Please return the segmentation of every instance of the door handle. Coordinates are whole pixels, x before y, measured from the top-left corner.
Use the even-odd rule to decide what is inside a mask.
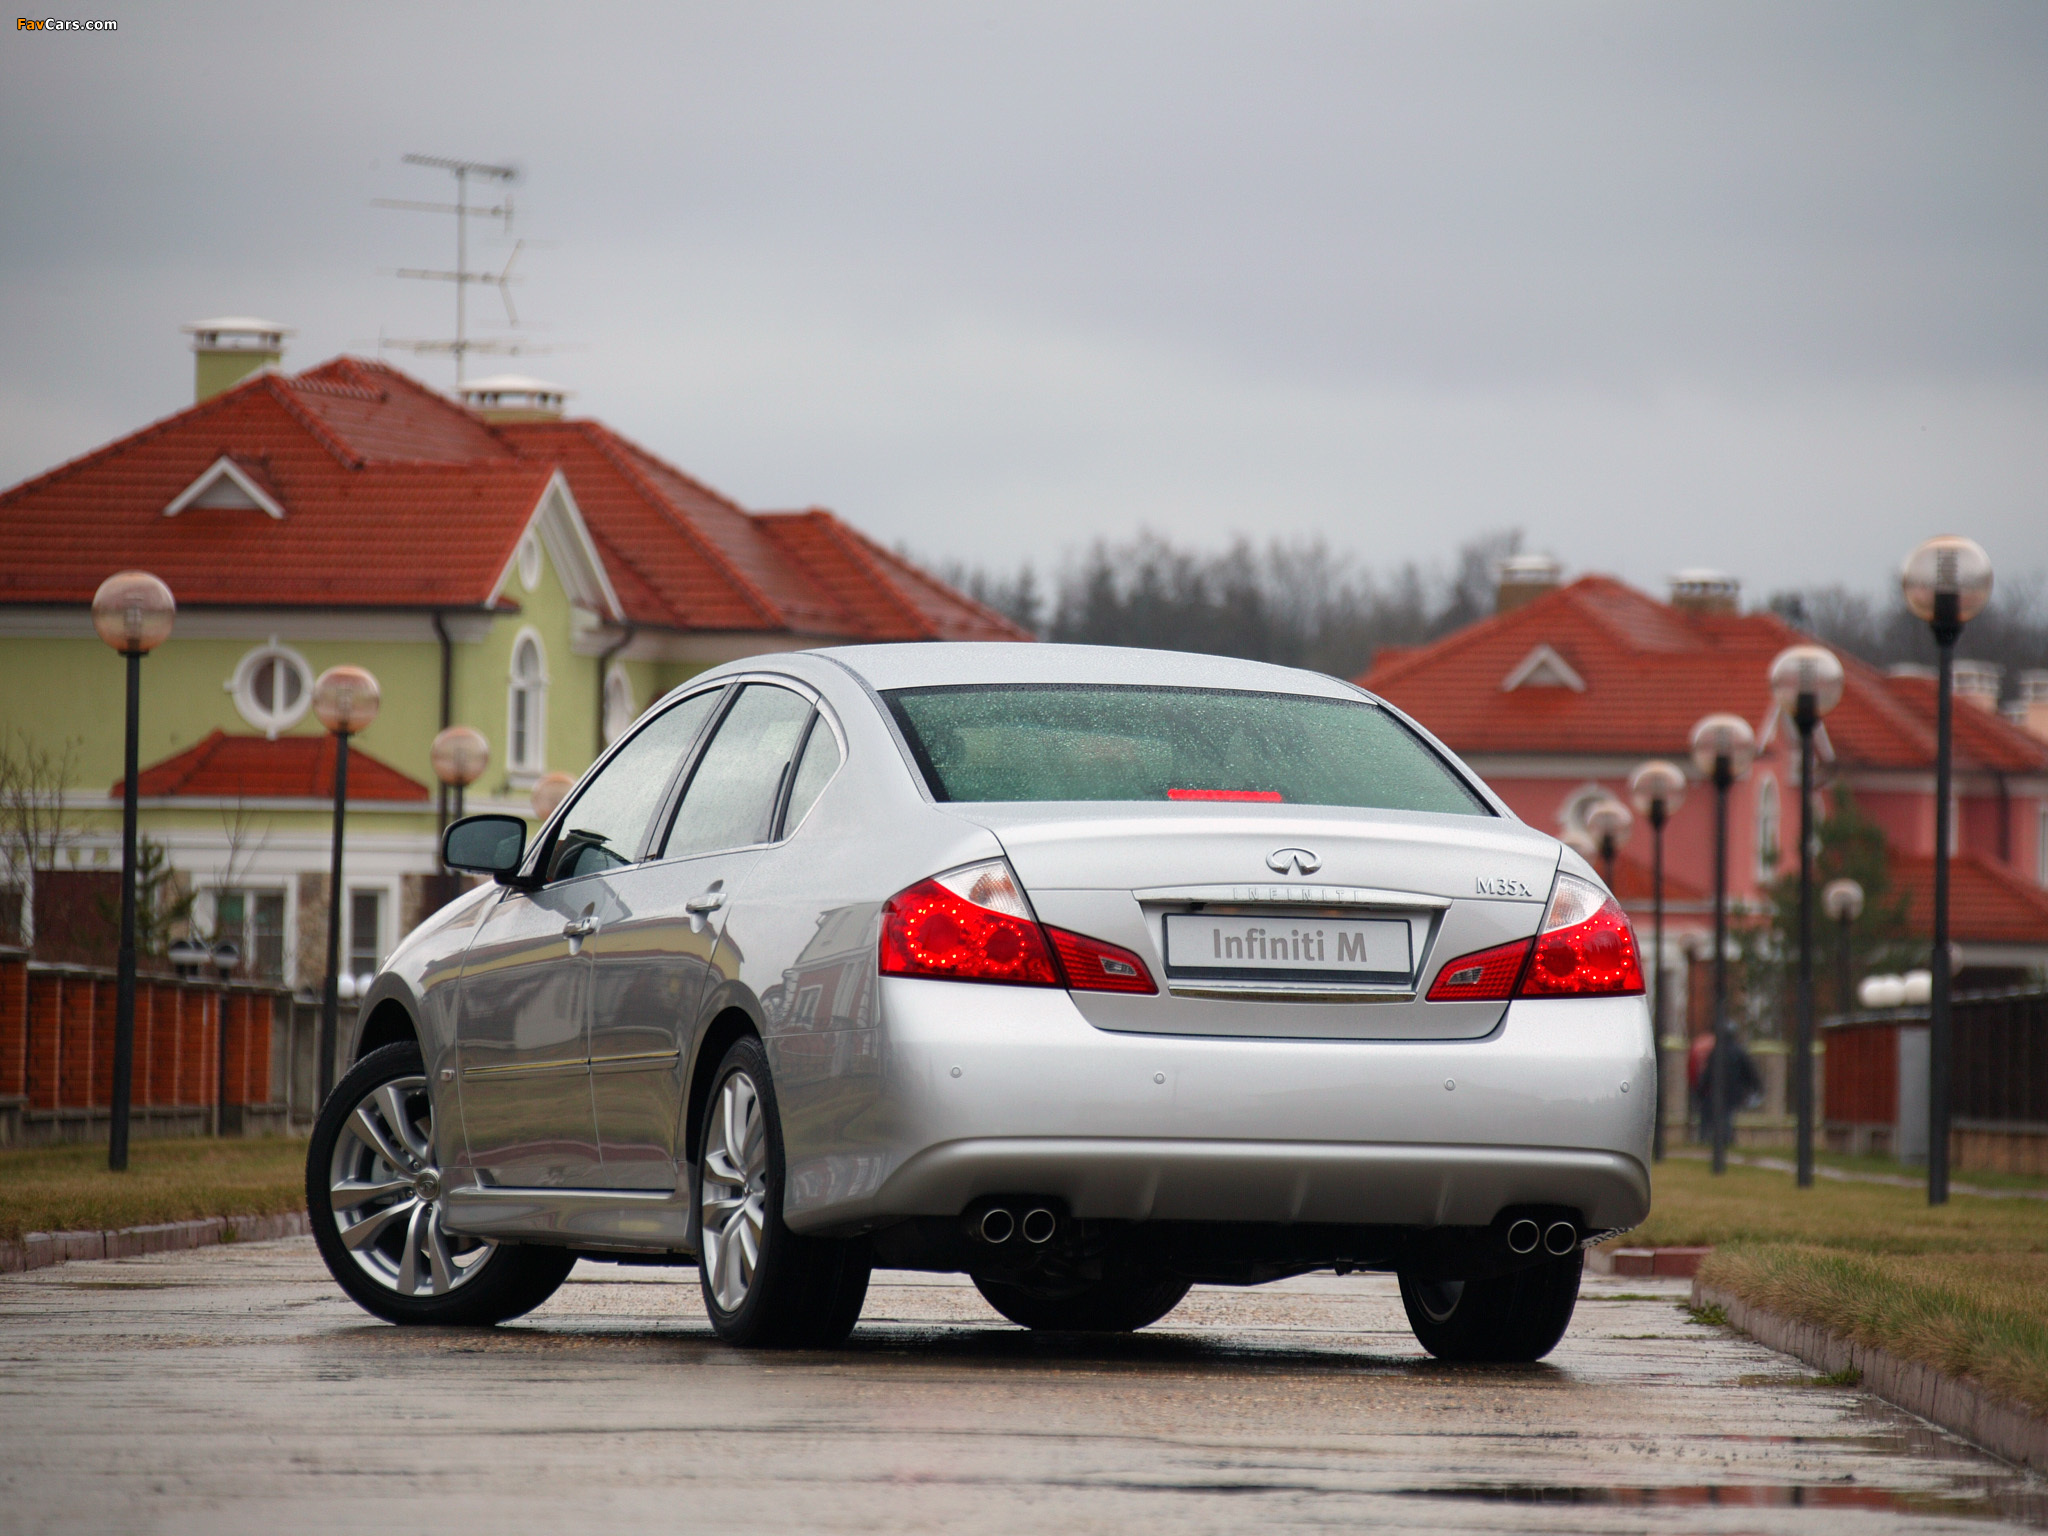
[[[564,936],[574,939],[586,938],[597,932],[600,925],[594,917],[587,914],[566,923],[562,931]]]
[[[707,914],[720,908],[725,904],[726,896],[722,890],[713,889],[695,897],[689,898],[685,903],[685,911],[695,914]]]

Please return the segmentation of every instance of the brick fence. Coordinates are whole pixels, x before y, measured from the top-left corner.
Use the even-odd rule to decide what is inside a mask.
[[[254,984],[144,976],[137,978],[131,1106],[133,1135],[237,1134],[284,1130],[311,1111],[292,1112],[293,1080],[300,1006],[286,989]],[[19,950],[0,950],[0,1145],[104,1138],[112,1094],[117,973],[110,969],[35,961]]]

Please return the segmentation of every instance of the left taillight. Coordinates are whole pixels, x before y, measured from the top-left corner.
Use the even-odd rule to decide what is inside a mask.
[[[1643,994],[1645,986],[1632,926],[1613,898],[1595,884],[1568,874],[1559,874],[1534,943],[1527,938],[1457,958],[1443,965],[1427,996],[1428,1001],[1503,1001],[1514,998]]]
[[[877,966],[883,974],[1017,985],[1150,994],[1157,990],[1141,956],[1097,939],[1039,925],[1006,861],[993,860],[926,879],[897,894],[884,905]]]

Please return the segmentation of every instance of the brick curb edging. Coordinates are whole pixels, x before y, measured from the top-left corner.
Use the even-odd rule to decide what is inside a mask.
[[[1853,1368],[1861,1372],[1861,1387],[2012,1462],[2039,1469],[2048,1468],[2048,1420],[1993,1398],[1979,1388],[1881,1348],[1858,1344],[1815,1324],[1797,1321],[1742,1301],[1732,1293],[1694,1280],[1692,1305],[1719,1305],[1731,1326],[1763,1344],[1832,1374]]]
[[[0,1274],[25,1272],[73,1260],[119,1259],[195,1248],[229,1242],[264,1241],[305,1235],[311,1230],[305,1212],[291,1212],[271,1215],[216,1217],[116,1229],[26,1233],[19,1241],[0,1242]]]

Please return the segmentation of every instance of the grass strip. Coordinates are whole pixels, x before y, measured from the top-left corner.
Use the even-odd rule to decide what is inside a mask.
[[[114,1174],[107,1169],[105,1145],[70,1145],[0,1150],[0,1241],[17,1240],[28,1231],[101,1230],[215,1216],[274,1214],[303,1209],[306,1144],[302,1139],[279,1137],[254,1139],[151,1139],[132,1143],[128,1171]]]
[[[2048,1415],[2048,1213],[2039,1202],[1954,1196],[1946,1207],[1929,1207],[1920,1189],[1825,1180],[1801,1191],[1789,1173],[1736,1165],[1717,1178],[1704,1163],[1669,1159],[1656,1167],[1653,1215],[1624,1241],[1632,1245],[1713,1245],[1700,1278],[1749,1302],[1976,1383],[1994,1396]]]

